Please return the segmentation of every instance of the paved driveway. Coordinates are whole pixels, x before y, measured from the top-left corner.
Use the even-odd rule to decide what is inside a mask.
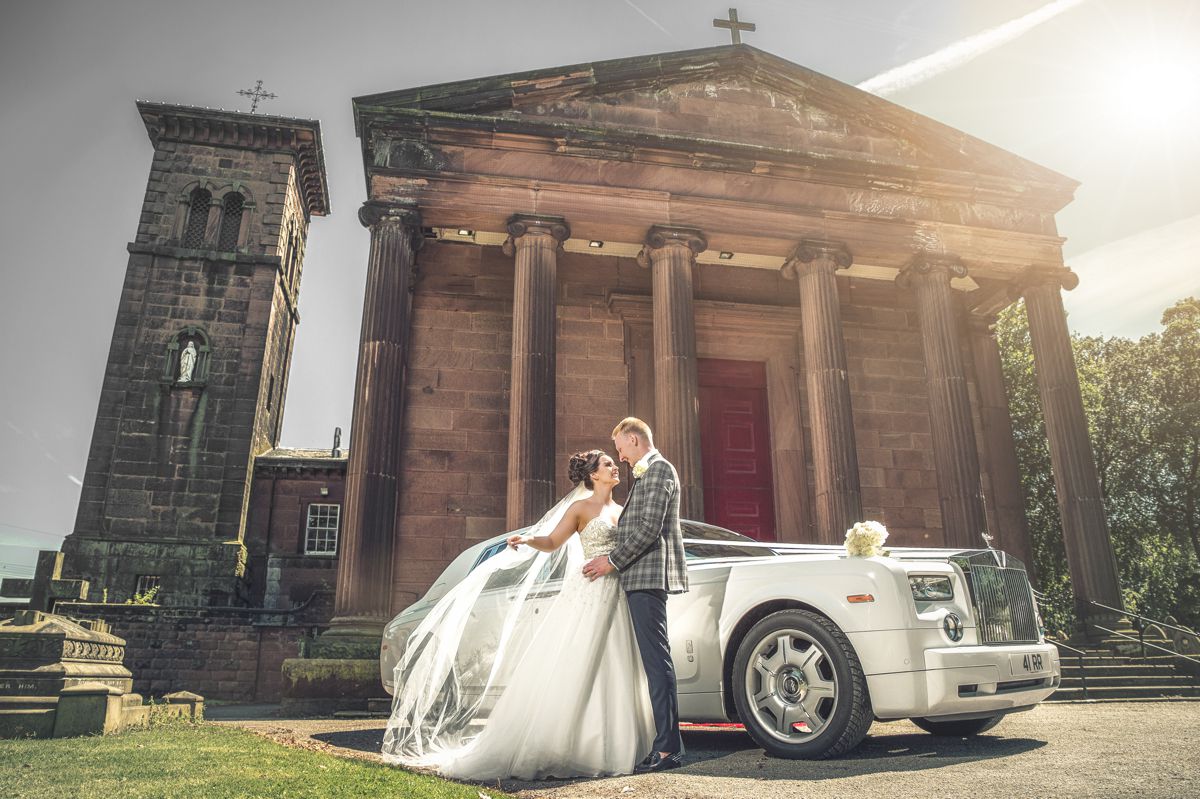
[[[1135,702],[1096,704],[1045,704],[1032,711],[1012,716],[987,733],[974,739],[936,739],[907,722],[876,723],[862,746],[851,755],[825,762],[791,761],[768,758],[742,731],[689,731],[683,736],[689,754],[685,768],[659,775],[530,783],[503,781],[503,789],[523,796],[562,799],[581,797],[732,799],[847,797],[862,799],[873,797],[928,799],[936,797],[1107,797],[1200,797],[1200,702]],[[384,724],[377,719],[352,721],[267,719],[223,722],[250,728],[283,742],[352,756],[376,759]]]

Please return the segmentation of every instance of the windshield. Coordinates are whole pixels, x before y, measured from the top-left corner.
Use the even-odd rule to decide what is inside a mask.
[[[744,535],[716,526],[684,520],[681,524],[684,542],[686,560],[697,560],[736,557],[740,558],[751,557],[756,558],[773,557],[779,554],[768,546]],[[500,541],[485,549],[479,556],[472,568],[505,550],[506,542]],[[506,573],[498,572],[488,587],[502,587],[505,583]],[[552,580],[561,578],[565,561],[558,564],[557,574],[551,575]],[[523,533],[523,529],[514,532],[518,534]],[[543,574],[538,579],[543,579],[548,576]]]
[[[686,521],[681,523],[684,540],[686,560],[737,557],[773,557],[778,554],[772,549],[748,537],[726,529],[696,522]]]

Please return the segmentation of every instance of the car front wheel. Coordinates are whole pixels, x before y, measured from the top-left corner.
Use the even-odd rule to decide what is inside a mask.
[[[773,756],[795,759],[820,759],[838,756],[856,747],[868,733],[873,717],[866,682],[859,659],[846,635],[828,618],[801,609],[773,613],[755,624],[738,646],[732,677],[733,698],[740,719],[753,739]]]

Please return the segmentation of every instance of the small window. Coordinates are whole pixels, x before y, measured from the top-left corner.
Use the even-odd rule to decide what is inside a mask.
[[[245,202],[244,196],[238,192],[232,192],[223,199],[221,221],[218,242],[218,249],[222,251],[236,251],[239,241],[241,223]]]
[[[314,504],[308,505],[308,513],[305,538],[305,554],[329,556],[335,556],[337,552],[338,531],[340,520],[340,504]]]
[[[204,247],[209,208],[211,203],[211,194],[208,190],[198,187],[191,192],[188,214],[181,245],[186,248],[196,249]]]
[[[153,589],[159,587],[160,583],[160,577],[151,575],[138,575],[136,585],[135,594],[144,595]]]

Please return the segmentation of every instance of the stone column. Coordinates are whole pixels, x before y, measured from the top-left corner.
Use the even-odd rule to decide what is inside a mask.
[[[972,316],[967,319],[979,398],[983,438],[987,455],[987,471],[990,477],[991,491],[990,503],[994,514],[996,540],[993,545],[1019,558],[1033,575],[1032,553],[1008,400],[999,348],[994,331],[995,317]]]
[[[503,251],[515,259],[512,357],[509,426],[507,516],[507,529],[515,529],[536,522],[555,501],[555,429],[556,365],[556,256],[559,246],[570,234],[566,221],[560,217],[517,214],[508,219],[508,237]]]
[[[929,398],[931,430],[945,545],[977,548],[985,546],[986,521],[980,488],[980,466],[970,401],[960,349],[960,327],[950,282],[952,278],[966,276],[966,269],[954,258],[921,254],[897,278],[898,285],[912,290],[915,295],[923,348]]]
[[[342,637],[376,641],[376,650],[383,625],[390,619],[394,537],[402,448],[401,433],[415,253],[421,242],[420,217],[416,208],[369,201],[359,210],[360,221],[371,230],[371,240],[355,387],[351,440],[346,480],[344,521],[340,537],[334,616],[323,638]]]
[[[1084,633],[1095,633],[1089,622],[1098,622],[1109,628],[1121,614],[1091,606],[1092,601],[1123,609],[1116,562],[1106,520],[1093,451],[1091,447],[1072,346],[1061,296],[1061,288],[1073,289],[1078,283],[1078,277],[1066,268],[1050,270],[1033,270],[1028,274],[1024,294],[1034,358],[1064,536],[1065,548],[1075,596],[1077,616],[1084,624]]]
[[[863,518],[861,490],[844,339],[835,271],[852,265],[852,256],[840,242],[806,239],[801,241],[783,268],[783,277],[797,280],[802,318],[802,333],[815,481],[815,517],[818,537],[822,543],[836,544],[843,541],[846,530]]]
[[[654,443],[676,467],[681,483],[681,517],[703,521],[704,513],[696,343],[693,301],[693,268],[696,256],[707,248],[707,242],[698,229],[654,225],[649,230],[637,263],[652,271],[654,361],[656,430]]]

